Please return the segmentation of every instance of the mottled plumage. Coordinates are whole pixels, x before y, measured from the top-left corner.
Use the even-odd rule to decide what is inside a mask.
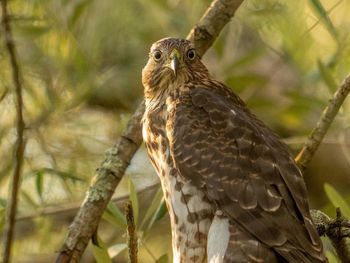
[[[166,38],[154,43],[151,48],[148,62],[142,73],[142,79],[145,90],[146,109],[143,120],[143,136],[152,162],[160,178],[171,219],[173,243],[174,262],[326,262],[321,242],[310,216],[306,188],[302,176],[286,146],[280,141],[278,137],[250,112],[242,100],[223,84],[211,78],[206,68],[202,63],[191,42],[182,39]]]

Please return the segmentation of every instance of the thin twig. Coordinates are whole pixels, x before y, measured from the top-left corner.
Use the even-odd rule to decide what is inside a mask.
[[[301,170],[304,171],[308,165],[312,158],[322,141],[345,99],[350,91],[350,74],[345,79],[342,84],[337,90],[325,109],[320,118],[316,126],[310,134],[308,139],[305,143],[302,149],[296,158],[296,160]]]
[[[144,103],[141,103],[135,113],[129,121],[126,129],[118,140],[115,146],[107,153],[106,157],[101,166],[97,170],[94,182],[90,187],[85,200],[69,229],[68,235],[62,247],[56,260],[57,263],[70,262],[78,262],[96,228],[105,209],[114,191],[121,179],[134,154],[142,143],[141,128],[140,123],[144,110]],[[193,40],[199,54],[203,55],[208,48],[210,47],[222,28],[228,23],[242,2],[244,0],[214,0],[198,23],[191,31],[187,39]]]
[[[137,258],[138,248],[138,240],[137,233],[134,220],[133,210],[132,205],[130,200],[126,205],[125,214],[126,214],[127,228],[127,242],[128,246],[129,262],[132,263],[136,263],[138,262]]]
[[[9,54],[11,67],[12,67],[12,76],[15,89],[16,111],[17,116],[16,123],[16,128],[17,136],[15,148],[14,170],[11,184],[7,206],[3,245],[4,245],[3,258],[4,263],[10,262],[11,251],[14,233],[16,211],[17,209],[17,199],[20,182],[21,169],[22,167],[25,144],[24,137],[24,130],[25,124],[23,118],[23,110],[22,87],[20,79],[20,70],[18,65],[15,47],[7,7],[7,0],[1,0],[2,16],[1,23],[6,47]]]

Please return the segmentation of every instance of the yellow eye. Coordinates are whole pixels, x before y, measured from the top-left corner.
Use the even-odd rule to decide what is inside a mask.
[[[160,60],[162,56],[162,52],[159,50],[155,50],[153,53],[153,57],[155,61],[159,61]]]
[[[194,60],[196,56],[196,53],[194,49],[189,49],[186,54],[187,58],[190,60]]]

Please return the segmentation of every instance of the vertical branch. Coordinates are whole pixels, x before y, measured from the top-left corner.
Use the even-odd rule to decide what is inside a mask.
[[[1,0],[2,16],[1,22],[5,44],[10,58],[10,64],[12,68],[12,76],[15,89],[15,97],[17,118],[16,121],[16,126],[17,138],[15,148],[14,170],[7,205],[6,220],[4,234],[4,241],[3,262],[5,263],[10,262],[11,251],[15,224],[15,218],[17,206],[17,199],[20,182],[21,167],[22,167],[25,144],[24,139],[24,128],[25,126],[23,118],[23,110],[22,87],[20,79],[20,72],[17,60],[16,52],[7,7],[7,0]]]
[[[129,262],[132,263],[136,263],[138,262],[137,258],[138,248],[138,240],[134,218],[132,206],[131,202],[130,201],[126,204],[125,215],[126,213],[127,227],[127,239],[129,258]]]

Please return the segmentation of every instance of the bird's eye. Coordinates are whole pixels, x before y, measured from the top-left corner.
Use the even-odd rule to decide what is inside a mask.
[[[191,49],[187,51],[187,55],[186,53],[188,59],[193,60],[195,58],[196,54],[194,49]]]
[[[156,49],[153,53],[153,57],[155,61],[159,61],[161,59],[162,55],[161,51],[157,50]]]

